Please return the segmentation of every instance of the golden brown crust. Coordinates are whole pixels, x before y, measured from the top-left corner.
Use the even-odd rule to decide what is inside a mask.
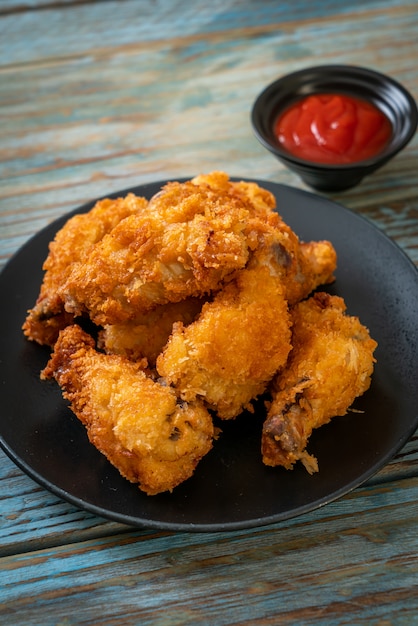
[[[119,224],[92,249],[83,262],[74,266],[60,290],[67,311],[77,314],[87,311],[92,320],[99,324],[117,324],[129,321],[135,322],[137,317],[161,304],[180,301],[191,296],[201,297],[219,289],[233,274],[247,263],[251,246],[256,244],[248,230],[250,219],[250,203],[223,191],[215,191],[206,185],[200,186],[188,181],[184,183],[170,182],[151,199],[146,212],[130,216]]]
[[[367,328],[361,324],[357,317],[347,315],[345,303],[342,298],[324,293],[317,293],[309,299],[298,304],[292,310],[293,329],[292,334],[293,347],[286,367],[274,380],[271,387],[273,397],[263,429],[262,444],[263,463],[273,466],[281,465],[289,469],[300,459],[309,472],[317,471],[317,460],[306,452],[306,445],[313,429],[327,423],[334,417],[346,414],[356,397],[360,396],[369,388],[375,360],[373,354],[377,344],[370,336]]]
[[[145,358],[151,369],[155,367],[157,357],[161,353],[173,330],[173,326],[177,321],[187,325],[194,321],[200,312],[205,300],[197,298],[189,298],[177,303],[170,303],[158,306],[153,310],[137,318],[135,322],[128,322],[121,324],[106,325],[99,335],[99,347],[109,354],[119,354],[125,356],[130,360],[137,361]]]
[[[201,402],[184,403],[179,400],[174,390],[149,378],[138,363],[134,363],[117,355],[107,355],[96,352],[93,339],[78,326],[72,325],[61,331],[52,356],[43,373],[44,378],[54,377],[62,388],[64,397],[70,401],[71,409],[85,426],[90,440],[126,478],[132,482],[139,483],[139,487],[149,495],[171,490],[192,475],[197,464],[211,449],[214,429],[211,417]]]
[[[256,268],[242,270],[234,281],[229,284],[214,298],[213,302],[205,304],[198,319],[186,328],[181,324],[175,325],[172,335],[162,354],[157,359],[157,371],[170,382],[186,400],[199,396],[223,419],[235,418],[244,408],[249,408],[252,399],[263,393],[268,382],[277,370],[285,364],[290,348],[290,318],[281,283],[265,265]]]
[[[150,495],[170,490],[191,476],[198,462],[211,448],[216,433],[208,409],[223,419],[233,419],[245,409],[252,410],[252,402],[270,386],[273,398],[264,427],[262,446],[264,463],[290,468],[300,459],[310,472],[317,470],[316,461],[305,449],[313,428],[346,411],[356,395],[362,394],[370,382],[375,344],[359,321],[344,314],[344,300],[321,293],[303,302],[315,288],[334,281],[337,255],[330,241],[302,242],[276,211],[274,195],[253,182],[231,181],[225,172],[211,172],[185,182],[169,182],[149,201],[130,194],[125,198],[99,201],[89,213],[72,218],[57,234],[44,265],[45,275],[37,302],[22,327],[28,339],[56,347],[42,376],[55,378],[76,415],[86,427],[90,441],[119,469],[120,473]],[[92,338],[74,323],[80,315],[102,327],[98,329],[98,351]]]
[[[45,273],[38,298],[34,307],[30,310],[23,326],[23,330],[28,339],[35,341],[39,343],[52,346],[55,342],[61,329],[73,322],[74,317],[73,313],[64,311],[64,299],[60,290],[68,277],[75,263],[81,262],[87,254],[89,249],[96,244],[118,223],[130,214],[143,210],[148,203],[145,199],[130,194],[124,198],[99,200],[88,213],[77,215],[69,219],[63,227],[58,232],[49,246],[49,253],[43,265]]]

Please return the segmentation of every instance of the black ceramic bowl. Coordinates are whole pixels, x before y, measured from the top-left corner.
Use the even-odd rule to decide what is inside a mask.
[[[341,191],[357,185],[363,178],[382,166],[406,146],[416,131],[418,119],[417,105],[409,92],[401,85],[390,77],[369,69],[345,65],[328,65],[309,68],[286,75],[269,85],[257,98],[252,109],[251,120],[257,138],[266,148],[290,169],[294,171],[310,186],[316,189],[327,191]],[[393,130],[391,138],[382,151],[372,158],[350,164],[337,165],[311,162],[294,156],[282,147],[274,134],[274,124],[280,113],[300,98],[317,93],[337,93],[364,99],[378,107],[390,120]]]

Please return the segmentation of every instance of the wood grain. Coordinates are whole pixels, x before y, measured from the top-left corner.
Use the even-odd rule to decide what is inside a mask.
[[[29,21],[37,19],[38,26],[56,22],[60,25],[49,36],[36,38],[47,50],[36,56],[32,45],[30,62],[16,64],[15,58],[29,34],[18,29],[29,25],[22,14],[13,29],[16,33],[0,40],[8,43],[8,54],[1,55],[0,86],[1,115],[3,120],[0,167],[2,222],[2,235],[0,259],[3,263],[34,232],[56,217],[95,197],[138,183],[182,176],[219,168],[238,176],[254,176],[302,187],[300,180],[277,162],[259,145],[252,132],[249,114],[253,101],[264,85],[280,75],[310,64],[317,58],[319,63],[338,62],[360,64],[370,58],[368,65],[390,73],[417,94],[418,71],[411,59],[416,48],[417,14],[413,3],[399,6],[395,3],[384,11],[374,2],[361,12],[361,21],[357,27],[358,7],[341,19],[337,16],[317,20],[307,17],[297,24],[291,21],[260,25],[255,17],[264,13],[255,11],[231,31],[222,24],[229,16],[225,10],[217,16],[218,28],[213,32],[200,31],[180,36],[170,18],[172,8],[161,12],[160,39],[151,43],[141,38],[118,45],[113,37],[107,47],[101,31],[109,28],[107,14],[114,3],[103,3],[92,32],[87,26],[82,30],[89,33],[89,49],[85,52],[63,15],[74,15],[67,9],[56,9],[48,20],[44,11],[31,11]],[[344,195],[344,203],[358,210],[391,202],[404,202],[417,196],[417,145],[415,140],[402,154],[358,188]],[[54,55],[50,38],[58,33],[62,50],[69,51],[77,41],[77,50],[67,57]],[[73,8],[78,20],[93,20],[79,11],[94,11],[94,5],[78,6]],[[203,27],[205,13],[196,11],[195,29]],[[128,2],[122,6],[133,11],[139,4]],[[162,41],[165,21],[170,24],[166,38]],[[335,3],[339,12],[344,3]]]
[[[416,489],[418,482],[416,478],[360,489],[343,499],[309,515],[267,528],[231,533],[185,534],[130,532],[3,558],[1,562],[3,578],[0,618],[6,621],[18,616],[22,623],[31,623],[34,617],[45,614],[53,624],[67,615],[71,623],[104,623],[145,624],[248,623],[264,624],[283,623],[345,624],[370,619],[383,622],[398,610],[405,620],[418,615],[418,563],[415,557],[418,549]]]
[[[416,0],[360,0],[288,1],[195,0],[93,1],[85,0],[4,0],[0,4],[0,268],[37,231],[61,215],[94,198],[138,184],[222,169],[237,177],[270,180],[306,189],[303,183],[262,148],[253,135],[249,115],[254,100],[264,86],[281,75],[311,65],[334,63],[362,64],[395,77],[418,99],[418,6]],[[418,623],[418,436],[417,432],[395,458],[364,486],[316,511],[269,527],[229,533],[186,534],[136,530],[95,516],[72,506],[37,485],[0,452],[0,624],[38,625],[111,624],[172,626],[178,624],[290,624],[402,626]],[[355,188],[332,197],[378,225],[418,266],[418,140],[416,136],[402,153]]]

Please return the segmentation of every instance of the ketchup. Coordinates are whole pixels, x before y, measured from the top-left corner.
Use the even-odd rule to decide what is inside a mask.
[[[282,113],[275,123],[274,132],[279,142],[289,153],[302,159],[322,163],[347,164],[367,159],[382,151],[392,135],[392,127],[388,118],[374,105],[362,99],[342,94],[314,94],[299,100]]]

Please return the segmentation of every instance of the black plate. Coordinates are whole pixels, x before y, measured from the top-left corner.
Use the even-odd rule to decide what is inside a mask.
[[[351,211],[322,197],[278,184],[256,181],[276,194],[279,212],[303,240],[330,239],[336,248],[339,261],[335,284],[327,290],[344,297],[350,314],[358,315],[379,344],[376,354],[378,360],[370,390],[354,404],[357,412],[333,420],[330,424],[314,432],[308,450],[318,457],[320,472],[310,477],[301,466],[291,471],[263,466],[260,456],[260,418],[244,414],[233,423],[223,423],[223,435],[199,465],[194,476],[169,494],[148,497],[123,478],[88,441],[84,428],[67,407],[56,384],[39,381],[39,373],[46,363],[49,351],[26,340],[20,331],[26,312],[35,303],[42,277],[41,266],[46,256],[48,243],[70,215],[64,216],[38,233],[12,258],[0,276],[1,309],[0,313],[1,407],[0,442],[5,451],[23,471],[55,494],[75,505],[107,518],[132,525],[173,530],[206,531],[231,530],[273,523],[310,511],[347,493],[371,476],[389,461],[407,441],[418,425],[418,324],[418,271],[400,248],[369,222]],[[149,197],[161,188],[161,182],[118,192],[112,196],[124,195],[129,191]],[[75,212],[89,211],[92,202]]]

